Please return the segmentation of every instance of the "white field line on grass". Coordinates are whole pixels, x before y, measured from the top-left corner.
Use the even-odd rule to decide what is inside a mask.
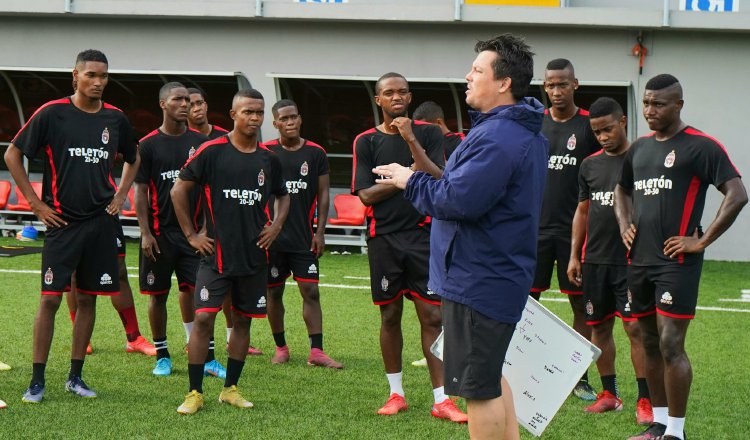
[[[319,283],[320,287],[358,290],[369,291],[371,286],[339,284]],[[709,311],[728,312],[750,313],[750,309],[725,308],[706,306],[696,306],[697,310]],[[0,269],[0,273],[12,273],[35,274],[39,274],[38,270],[4,269]],[[567,298],[546,298],[544,297],[540,300],[551,302],[568,302]],[[361,279],[366,280],[370,277],[352,277],[346,276],[343,278],[354,279]],[[295,286],[297,282],[291,281],[287,281],[286,285]],[[560,293],[560,290],[548,290],[545,292],[556,293]],[[138,278],[138,275],[130,274],[129,273],[128,278]]]

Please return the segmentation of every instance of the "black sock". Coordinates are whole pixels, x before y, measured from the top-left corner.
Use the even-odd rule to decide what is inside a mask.
[[[33,369],[32,375],[31,384],[37,383],[43,386],[45,385],[45,373],[46,363],[32,363]]]
[[[72,379],[76,377],[80,378],[82,374],[82,370],[84,362],[84,360],[82,359],[71,359],[71,363],[69,375],[68,380]]]
[[[637,378],[638,394],[638,400],[642,399],[640,398],[645,398],[650,399],[650,395],[646,379],[644,378]]]
[[[608,375],[606,376],[601,376],[601,380],[603,389],[608,391],[614,395],[615,397],[619,397],[618,392],[617,386],[616,375]]]
[[[231,358],[227,358],[227,370],[225,382],[224,386],[229,387],[233,385],[237,385],[240,376],[245,363],[246,362],[238,360]]]
[[[284,330],[281,332],[277,333],[273,333],[273,338],[277,347],[282,347],[286,345],[285,334]]]
[[[588,382],[588,372],[586,371],[581,377],[580,381]]]
[[[188,364],[188,369],[190,389],[189,391],[197,390],[199,393],[203,393],[202,385],[204,372],[204,364]]]
[[[316,348],[321,350],[322,352],[323,348],[323,337],[322,333],[317,333],[319,334],[313,334],[309,335],[310,344],[311,348]]]
[[[154,338],[154,345],[157,351],[157,360],[163,358],[169,358],[170,356],[167,346],[167,341],[166,337],[162,338]]]
[[[206,363],[210,362],[214,360],[215,360],[215,344],[214,337],[211,337],[209,343],[208,351],[206,359]]]

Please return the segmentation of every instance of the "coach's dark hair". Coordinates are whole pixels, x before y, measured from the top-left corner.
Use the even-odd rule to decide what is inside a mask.
[[[575,76],[574,68],[572,63],[568,59],[562,58],[558,58],[556,59],[550,60],[546,66],[546,70],[561,70],[570,69],[571,73]]]
[[[233,104],[237,99],[244,98],[248,98],[255,99],[264,100],[263,95],[257,90],[252,88],[240,90],[234,95],[233,100]]]
[[[186,88],[183,84],[179,82],[168,82],[161,87],[159,93],[159,101],[166,101],[170,94],[173,89],[180,88]]]
[[[647,83],[645,87],[646,90],[661,90],[665,88],[669,87],[675,84],[679,84],[679,80],[671,74],[659,74],[650,79]]]
[[[297,105],[293,100],[289,99],[281,99],[272,106],[272,111],[274,115],[278,115],[278,110],[285,107],[294,107],[298,109]]]
[[[204,101],[207,101],[207,96],[205,92],[202,89],[194,87],[187,88],[187,90],[189,95],[195,94],[199,94]]]
[[[381,88],[381,82],[387,79],[392,78],[402,78],[407,84],[407,88],[408,86],[408,80],[402,75],[398,73],[394,72],[388,72],[380,77],[376,82],[375,85],[375,95],[379,95]]]
[[[76,60],[75,64],[78,65],[79,63],[90,62],[101,62],[108,65],[108,61],[106,55],[102,52],[98,50],[93,49],[89,49],[83,51],[78,54]]]
[[[433,101],[426,101],[419,105],[415,110],[413,114],[413,119],[428,122],[435,123],[439,119],[445,119],[443,110],[438,104]]]
[[[511,78],[511,92],[515,100],[519,100],[526,96],[533,74],[533,53],[522,37],[517,37],[509,33],[506,33],[485,41],[478,41],[475,46],[475,52],[479,53],[483,51],[494,51],[497,55],[496,59],[492,64],[494,72],[494,78],[497,80],[507,77]]]
[[[614,119],[618,119],[625,114],[624,113],[622,107],[617,101],[610,97],[600,97],[589,108],[589,118],[595,118],[612,115]]]

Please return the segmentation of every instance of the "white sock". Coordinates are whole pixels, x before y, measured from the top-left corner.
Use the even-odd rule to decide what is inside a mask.
[[[441,386],[433,389],[434,401],[437,405],[441,403],[447,399],[447,397],[444,392],[444,388],[445,387]]]
[[[183,321],[183,325],[186,335],[186,343],[189,343],[190,335],[193,326],[193,322],[185,323]]]
[[[231,334],[233,328],[231,327],[227,327],[226,330],[226,338],[228,344]]]
[[[681,440],[684,440],[683,436],[685,419],[684,417],[668,417],[667,427],[664,435],[670,435],[676,437]]]
[[[401,395],[402,397],[405,395],[402,384],[402,372],[397,372],[399,373],[387,374],[386,375],[389,383],[390,389],[391,394],[395,393]]]
[[[668,408],[666,407],[653,407],[654,422],[656,423],[660,423],[666,426],[668,422],[667,417],[668,419]]]

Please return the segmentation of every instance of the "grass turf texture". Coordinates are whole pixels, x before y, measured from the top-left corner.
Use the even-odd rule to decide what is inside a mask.
[[[255,403],[255,409],[242,411],[216,402],[223,381],[206,377],[204,384],[206,406],[193,417],[175,413],[188,388],[184,332],[181,323],[175,287],[170,298],[168,340],[174,364],[173,376],[159,379],[151,374],[155,358],[125,353],[125,338],[121,323],[108,298],[99,298],[97,320],[92,341],[95,353],[87,358],[83,377],[100,395],[96,400],[83,400],[63,391],[69,365],[71,324],[64,301],[57,315],[57,325],[47,370],[47,391],[42,405],[21,404],[20,398],[31,377],[32,322],[39,300],[40,258],[39,254],[0,260],[0,270],[32,270],[36,273],[1,273],[3,317],[0,321],[0,359],[14,367],[10,372],[0,372],[0,396],[10,407],[0,411],[0,438],[184,439],[188,438],[341,439],[468,439],[467,428],[430,417],[432,394],[427,369],[411,367],[410,362],[422,357],[416,316],[408,301],[404,316],[404,383],[410,410],[388,418],[374,413],[386,401],[388,391],[378,344],[379,315],[370,298],[367,280],[347,278],[368,276],[366,255],[327,255],[321,260],[322,284],[363,286],[359,289],[322,287],[325,350],[346,365],[343,371],[307,367],[308,341],[301,315],[301,302],[297,287],[288,286],[285,294],[287,339],[292,355],[290,364],[279,366],[269,364],[274,347],[267,320],[253,320],[252,343],[265,351],[262,357],[248,357],[239,386],[245,397]],[[750,313],[698,311],[698,317],[690,326],[687,349],[693,363],[694,377],[686,429],[692,439],[740,439],[750,431],[745,402],[750,392],[750,342]],[[547,439],[624,439],[642,429],[634,424],[634,403],[637,391],[622,327],[616,324],[618,383],[626,409],[620,413],[584,414],[585,403],[571,396],[542,436]],[[750,304],[718,302],[718,298],[738,298],[740,289],[750,288],[749,263],[706,262],[698,305],[750,309]],[[146,296],[134,294],[142,334],[150,339]],[[225,364],[224,318],[217,317],[217,358]],[[542,302],[568,323],[572,318],[566,302]],[[137,266],[137,244],[129,241],[127,261],[129,267]],[[594,365],[589,370],[592,386],[602,390]],[[137,292],[136,270],[130,270],[132,288]],[[563,294],[545,293],[542,298],[564,298]],[[522,439],[534,438],[522,429]],[[0,239],[0,244],[15,243],[10,239]]]

